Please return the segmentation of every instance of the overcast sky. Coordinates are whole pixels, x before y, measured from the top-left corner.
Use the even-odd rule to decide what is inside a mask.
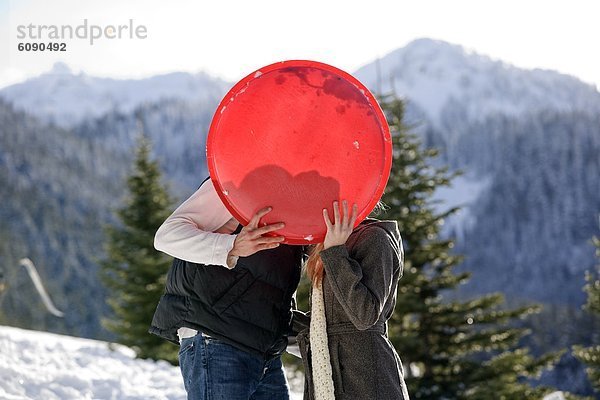
[[[500,0],[464,0],[360,1],[304,0],[300,1],[186,0],[51,0],[0,0],[0,87],[20,81],[48,70],[57,61],[64,61],[76,72],[83,71],[92,75],[125,78],[135,78],[173,71],[205,72],[233,81],[262,66],[285,59],[313,59],[328,63],[350,72],[417,38],[426,37],[444,40],[521,67],[551,69],[570,74],[600,88],[600,1],[594,0]],[[126,27],[120,39],[99,38],[91,46],[88,39],[66,39],[66,52],[18,52],[17,44],[41,41],[27,37],[21,40],[17,37],[19,25],[34,24],[34,34],[38,26],[81,26],[85,20],[104,29],[109,26],[129,25],[131,18],[134,28],[144,26],[147,38],[130,38]]]

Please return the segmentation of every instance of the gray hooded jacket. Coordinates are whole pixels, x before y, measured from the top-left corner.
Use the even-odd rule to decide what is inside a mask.
[[[355,228],[345,245],[331,247],[321,253],[325,271],[323,288],[329,348],[336,399],[370,400],[409,399],[405,384],[403,367],[399,357],[387,336],[387,321],[391,316],[395,306],[398,281],[402,275],[403,261],[403,250],[396,221],[382,221],[367,219]],[[310,354],[309,331],[305,329],[297,335],[306,373],[304,399],[314,399]]]

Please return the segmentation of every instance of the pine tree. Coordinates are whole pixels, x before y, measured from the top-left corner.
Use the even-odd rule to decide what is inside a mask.
[[[589,379],[596,391],[600,394],[600,343],[586,348],[580,346],[574,346],[574,354],[578,359],[587,365],[586,371]],[[586,275],[586,284],[584,288],[588,295],[588,297],[585,309],[599,317],[600,315],[600,266],[599,266],[594,274],[588,272]],[[596,247],[596,255],[600,260],[600,238],[594,236],[593,242]],[[598,332],[596,336],[598,340]]]
[[[527,378],[535,377],[557,360],[560,353],[549,354],[535,359],[526,349],[518,348],[518,340],[528,332],[510,327],[508,323],[540,310],[533,305],[513,309],[502,308],[504,301],[502,294],[490,294],[467,301],[450,300],[451,291],[469,279],[469,273],[458,273],[453,270],[461,261],[461,256],[452,254],[453,241],[439,239],[440,228],[445,219],[458,210],[454,208],[440,214],[435,211],[432,195],[437,188],[450,185],[457,173],[450,173],[447,168],[434,167],[435,149],[422,149],[420,140],[403,124],[404,106],[402,101],[391,96],[383,96],[380,101],[392,131],[394,148],[392,171],[383,199],[390,208],[384,217],[397,220],[405,248],[404,274],[399,285],[397,305],[389,325],[390,338],[405,364],[405,377],[412,399],[540,399],[551,390],[541,387],[533,388],[526,382]]]
[[[118,336],[118,340],[123,344],[133,347],[140,358],[166,359],[174,364],[177,359],[177,347],[147,332],[156,306],[164,289],[165,277],[172,259],[153,248],[153,238],[156,231],[169,214],[172,202],[165,187],[161,186],[161,176],[158,163],[150,160],[151,143],[142,135],[139,140],[134,165],[134,171],[127,181],[128,195],[125,205],[117,212],[121,225],[107,228],[107,260],[102,262],[101,277],[109,293],[108,302],[115,316],[103,321],[104,325]]]

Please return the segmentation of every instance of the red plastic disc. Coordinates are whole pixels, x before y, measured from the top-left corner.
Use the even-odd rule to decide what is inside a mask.
[[[389,178],[392,156],[392,144],[388,125],[376,100],[366,87],[350,74],[324,63],[302,60],[291,60],[268,65],[246,76],[232,88],[218,106],[211,124],[207,141],[207,159],[210,175],[218,194],[228,209],[243,225],[247,224],[255,212],[268,205],[274,208],[260,223],[286,222],[285,228],[277,232],[285,237],[288,244],[306,244],[322,242],[326,232],[322,211],[326,207],[333,217],[332,201],[345,199],[357,204],[359,212],[357,224],[369,214],[381,196]]]

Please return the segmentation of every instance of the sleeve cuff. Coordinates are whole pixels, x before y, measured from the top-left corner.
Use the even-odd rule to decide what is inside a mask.
[[[228,255],[233,247],[237,235],[229,235],[223,234],[218,237],[215,243],[213,254],[212,264],[217,265],[221,265],[225,267],[230,269],[235,267],[235,262],[237,262],[237,258],[231,267],[228,263]]]

